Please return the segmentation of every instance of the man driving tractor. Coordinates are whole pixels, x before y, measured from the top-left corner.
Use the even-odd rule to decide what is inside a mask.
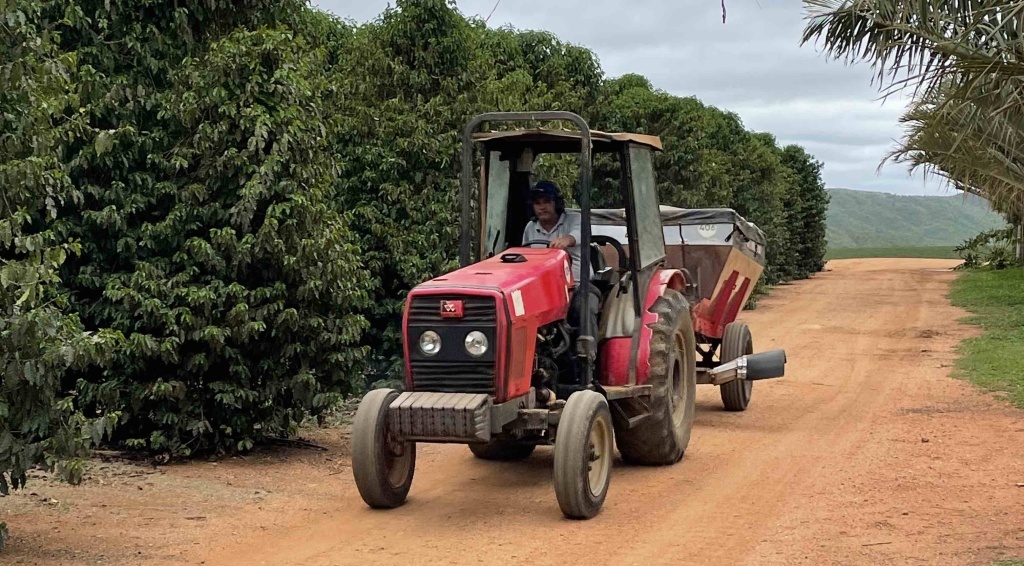
[[[578,290],[580,280],[581,250],[581,219],[579,213],[566,211],[564,200],[556,183],[546,180],[537,182],[531,189],[530,196],[534,217],[526,225],[523,235],[523,241],[548,241],[550,248],[565,250],[571,256],[571,269],[575,285],[566,320],[578,331],[581,325],[580,312],[580,299],[575,291]],[[600,291],[591,285],[586,312],[592,322],[591,328],[597,328],[601,297]],[[591,264],[589,276],[593,277],[593,268]]]

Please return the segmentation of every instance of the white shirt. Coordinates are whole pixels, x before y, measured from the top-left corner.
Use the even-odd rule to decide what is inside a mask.
[[[572,259],[571,267],[574,280],[578,285],[580,281],[581,228],[581,217],[579,213],[573,212],[564,212],[550,231],[544,229],[537,220],[532,220],[525,226],[522,243],[532,240],[550,241],[570,234],[575,240],[577,244],[565,249]],[[593,275],[593,266],[590,266],[590,274]]]

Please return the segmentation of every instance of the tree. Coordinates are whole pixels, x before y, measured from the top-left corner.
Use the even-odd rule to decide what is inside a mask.
[[[968,2],[889,0],[806,0],[810,22],[804,31],[804,42],[820,37],[829,55],[870,61],[878,70],[878,79],[889,82],[886,90],[893,91],[909,85],[914,85],[914,104],[902,119],[910,128],[899,148],[890,156],[937,174],[953,188],[982,195],[1010,216],[1020,219],[1024,190],[1016,171],[1024,146],[1024,85],[1018,78],[1024,74],[1024,62],[1020,61],[1023,1],[976,0]],[[1024,264],[1024,244],[1018,247],[1020,261]]]
[[[76,72],[76,57],[60,51],[55,42],[54,25],[46,25],[38,19],[45,7],[35,2],[18,1],[9,5],[3,14],[5,58],[0,69],[0,186],[5,187],[0,200],[0,373],[0,495],[24,485],[27,470],[36,466],[57,470],[64,479],[77,484],[81,479],[88,448],[108,434],[120,415],[116,410],[85,417],[77,405],[74,394],[61,384],[66,371],[104,362],[121,341],[118,333],[105,330],[85,331],[77,315],[66,311],[69,299],[58,272],[69,256],[79,253],[82,245],[47,228],[61,207],[70,206],[81,199],[61,158],[65,140],[88,128],[81,116],[63,114],[73,105],[75,91],[70,77]],[[0,522],[0,539],[4,538],[7,528]]]
[[[791,144],[784,147],[782,151],[782,163],[792,172],[795,182],[795,189],[791,200],[787,207],[790,211],[789,225],[793,238],[795,262],[794,278],[805,278],[823,269],[826,250],[826,222],[829,199],[821,174],[823,163],[817,160],[798,145]]]

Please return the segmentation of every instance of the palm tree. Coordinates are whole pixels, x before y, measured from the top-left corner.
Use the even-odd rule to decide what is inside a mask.
[[[1024,211],[1024,64],[1019,57],[1024,53],[1024,0],[805,0],[809,22],[804,30],[803,43],[820,37],[829,56],[871,62],[886,94],[913,86],[913,104],[901,120],[908,128],[899,148],[887,157],[937,175],[954,188],[985,197],[997,209],[1020,226]],[[1018,228],[1018,257],[1024,263],[1024,229]]]

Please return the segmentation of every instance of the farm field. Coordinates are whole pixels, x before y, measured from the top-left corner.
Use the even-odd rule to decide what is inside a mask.
[[[890,247],[878,248],[874,247],[856,248],[844,248],[828,249],[825,260],[865,258],[920,258],[943,259],[958,259],[952,246],[922,246],[920,247]]]
[[[585,523],[563,520],[551,487],[551,449],[540,449],[525,462],[499,464],[475,460],[464,446],[424,445],[418,455],[417,474],[406,506],[380,513],[366,509],[353,486],[344,424],[305,431],[302,437],[326,448],[288,447],[259,450],[248,457],[156,467],[117,460],[92,462],[86,483],[76,489],[35,476],[26,490],[0,500],[0,518],[13,528],[3,564],[135,564],[196,565],[457,564],[504,563],[573,564],[586,552],[589,564],[989,564],[1024,557],[1024,412],[952,375],[959,342],[982,331],[959,321],[968,313],[949,303],[955,261],[927,259],[853,259],[835,261],[811,279],[779,287],[741,318],[752,326],[756,350],[784,347],[790,358],[785,378],[755,385],[753,402],[746,413],[726,413],[713,387],[700,385],[697,420],[689,450],[680,464],[661,468],[628,467],[616,461],[610,493],[601,515]]]

